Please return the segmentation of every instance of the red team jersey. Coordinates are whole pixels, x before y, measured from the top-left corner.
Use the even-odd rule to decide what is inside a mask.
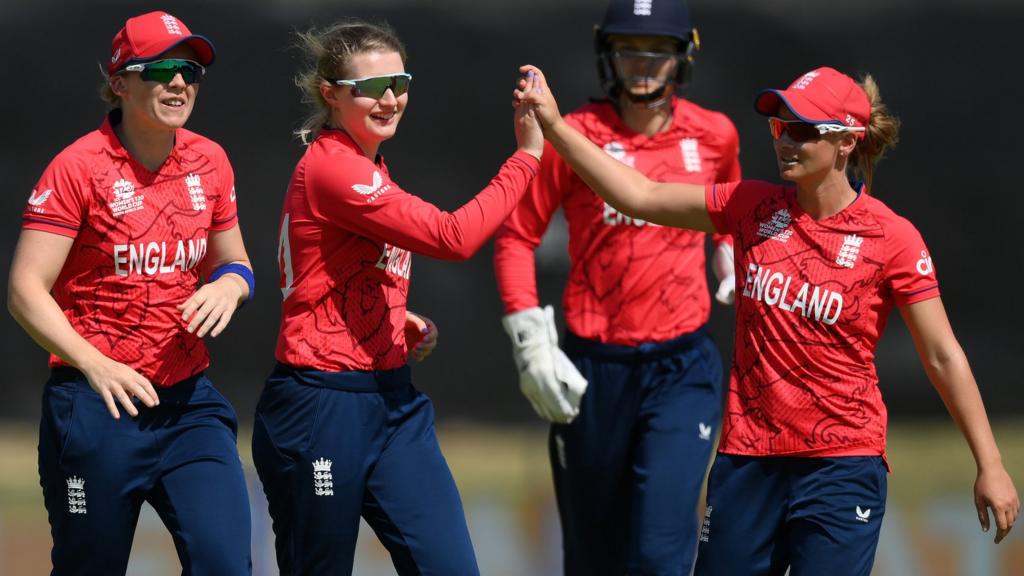
[[[45,171],[29,199],[23,214],[23,228],[67,236],[75,240],[51,292],[74,329],[103,354],[133,368],[158,386],[169,386],[204,370],[210,362],[203,340],[189,333],[177,307],[196,291],[210,230],[225,231],[237,224],[233,171],[221,146],[184,128],[176,130],[175,145],[165,163],[155,172],[150,172],[129,155],[113,131],[110,121],[118,122],[119,111],[114,111],[99,129],[84,136],[58,154]],[[58,356],[51,356],[50,366],[67,365]]]
[[[294,367],[330,371],[395,369],[405,364],[407,352],[404,330],[412,252],[442,259],[467,259],[493,232],[518,201],[539,167],[536,158],[518,151],[504,165],[486,189],[454,213],[443,212],[418,197],[404,192],[390,177],[381,157],[370,161],[346,133],[336,130],[324,130],[310,145],[294,171],[285,199],[280,231],[279,263],[284,300],[276,356],[280,362]]]
[[[520,205],[496,237],[495,266],[500,294],[509,313],[538,305],[533,255],[555,211],[562,206],[568,224],[571,267],[562,302],[567,325],[574,334],[592,340],[623,345],[665,341],[697,329],[708,321],[710,305],[705,268],[705,233],[655,225],[623,215],[602,200],[571,169],[548,143],[543,154],[541,172]],[[650,137],[629,130],[609,101],[589,104],[566,116],[567,122],[612,156],[657,181],[706,184],[739,180],[738,134],[728,117],[679,98],[673,100],[674,118],[670,129]]]
[[[876,346],[894,305],[902,306],[940,296],[930,255],[917,229],[877,199],[862,192],[849,208],[816,222],[798,204],[794,188],[753,181],[707,186],[705,202],[717,232],[732,234],[735,242],[737,324],[735,352],[719,451],[726,453],[755,456],[774,455],[817,456],[885,455],[886,413],[873,360]]]

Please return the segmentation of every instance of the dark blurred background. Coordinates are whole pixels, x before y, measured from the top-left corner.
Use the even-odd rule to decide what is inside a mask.
[[[213,380],[237,406],[243,425],[248,425],[264,378],[272,367],[279,308],[276,255],[280,201],[302,148],[291,135],[305,113],[291,79],[301,64],[292,32],[348,15],[387,20],[398,30],[409,51],[408,68],[416,77],[398,137],[381,147],[395,180],[405,188],[451,211],[482,188],[514,147],[510,102],[518,64],[529,62],[544,68],[565,112],[600,94],[594,66],[593,27],[603,15],[604,0],[481,2],[458,0],[318,1],[90,2],[6,0],[0,7],[0,52],[4,57],[2,152],[0,166],[5,191],[0,209],[0,270],[5,278],[25,201],[48,161],[64,147],[102,122],[104,108],[97,96],[100,63],[109,57],[110,40],[128,16],[165,8],[215,43],[218,52],[188,127],[224,145],[235,167],[242,229],[256,271],[258,296],[211,345]],[[1019,68],[1024,3],[993,0],[863,0],[859,2],[695,0],[689,6],[703,41],[688,99],[729,114],[741,132],[744,177],[777,180],[765,119],[753,113],[752,98],[759,88],[785,86],[800,73],[827,64],[855,76],[872,73],[885,99],[903,121],[903,139],[876,173],[875,194],[917,225],[930,247],[954,328],[971,361],[991,413],[999,417],[1020,416],[1024,405],[1019,389],[1024,309],[1014,295],[1022,262],[1019,235],[1024,204],[1014,166],[1023,150],[1016,121],[1024,84]],[[430,359],[414,369],[416,383],[434,398],[439,418],[504,423],[536,421],[519,393],[491,265],[490,243],[466,264],[414,258],[410,308],[433,318],[440,326],[442,343]],[[878,351],[878,369],[892,418],[942,414],[943,406],[928,384],[901,320],[894,317]],[[38,417],[40,389],[47,375],[46,354],[4,313],[0,325],[8,370],[0,397],[0,418],[30,421]],[[561,236],[538,253],[541,301],[558,304],[567,268],[564,228],[560,223],[551,232]],[[716,304],[711,327],[726,359],[731,355],[732,311]]]

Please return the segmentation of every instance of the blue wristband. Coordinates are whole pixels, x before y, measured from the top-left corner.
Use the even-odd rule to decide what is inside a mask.
[[[246,303],[253,299],[255,290],[255,279],[252,270],[248,267],[239,263],[228,263],[218,267],[208,276],[207,283],[211,283],[215,281],[225,274],[232,273],[239,275],[246,281],[249,291]]]

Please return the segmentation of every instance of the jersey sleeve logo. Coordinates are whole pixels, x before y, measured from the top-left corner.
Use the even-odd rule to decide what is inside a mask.
[[[230,201],[233,203],[237,202],[236,201],[236,191],[234,186],[233,186],[230,193]]]
[[[934,268],[932,260],[925,250],[921,250],[921,259],[918,260],[916,264],[916,268],[919,274],[923,276],[928,276],[934,272]]]
[[[53,191],[52,189],[46,189],[43,193],[39,194],[37,190],[33,189],[28,201],[32,211],[38,213],[44,213],[42,206],[50,197]]]
[[[373,175],[373,180],[372,185],[356,184],[352,185],[353,190],[362,195],[370,195],[377,191],[381,186],[383,182],[383,179],[379,171],[375,171]]]
[[[384,186],[383,177],[379,171],[374,171],[372,180],[372,184],[353,184],[352,189],[359,194],[366,197],[366,203],[372,202],[392,188],[390,184]]]

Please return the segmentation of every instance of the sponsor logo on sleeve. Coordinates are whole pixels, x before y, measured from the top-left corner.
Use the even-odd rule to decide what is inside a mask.
[[[921,250],[921,259],[917,260],[916,267],[918,273],[924,276],[930,276],[934,271],[932,259],[925,250]]]
[[[378,171],[374,171],[371,184],[353,184],[352,189],[359,194],[365,197],[367,203],[372,202],[391,189],[391,184],[384,185],[382,174]]]
[[[43,205],[50,197],[53,192],[53,189],[48,189],[41,193],[40,193],[35,189],[33,189],[28,200],[29,208],[32,212],[41,214],[46,212]]]

